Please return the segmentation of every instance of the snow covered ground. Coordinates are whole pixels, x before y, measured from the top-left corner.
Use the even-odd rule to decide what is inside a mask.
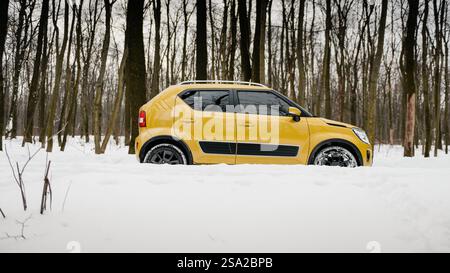
[[[42,216],[39,211],[46,158],[46,153],[42,151],[31,161],[24,174],[29,210],[23,213],[19,190],[14,181],[4,152],[0,152],[0,206],[8,218],[0,220],[0,252],[69,252],[73,251],[92,252],[358,252],[414,252],[419,251],[450,252],[450,156],[442,155],[437,158],[425,159],[419,156],[412,159],[402,158],[402,147],[378,146],[374,167],[350,169],[304,166],[264,166],[256,165],[226,166],[155,166],[138,164],[134,156],[127,155],[126,148],[115,146],[109,148],[106,155],[96,156],[91,145],[85,145],[79,140],[72,140],[64,153],[58,151],[48,155],[52,163],[50,175],[53,191],[53,208]],[[22,164],[28,156],[27,148],[20,148],[20,140],[7,141],[6,145],[12,158]],[[23,234],[21,222],[26,221],[23,233],[26,239],[10,237]],[[29,146],[32,153],[39,146]]]

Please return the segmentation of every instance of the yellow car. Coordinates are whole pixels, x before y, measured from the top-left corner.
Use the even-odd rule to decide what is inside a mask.
[[[169,87],[140,108],[139,117],[139,135],[135,141],[137,157],[141,163],[166,164],[301,164],[349,167],[372,166],[372,147],[365,132],[361,129],[351,125],[314,116],[306,110],[288,98],[264,85],[244,82],[210,81],[192,81]]]

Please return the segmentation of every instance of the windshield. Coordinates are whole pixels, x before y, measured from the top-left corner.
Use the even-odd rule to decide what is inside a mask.
[[[314,115],[303,107],[298,104],[286,96],[281,93],[281,92],[274,90],[273,90],[275,93],[281,97],[290,104],[295,107],[299,108],[302,112],[302,116],[305,117],[315,117]]]

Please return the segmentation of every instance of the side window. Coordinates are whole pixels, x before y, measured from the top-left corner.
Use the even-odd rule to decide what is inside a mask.
[[[284,109],[288,109],[289,104],[285,101],[271,92],[253,91],[238,91],[239,106],[246,108],[244,109],[239,109],[243,112],[252,113],[255,111],[259,114],[274,115],[286,116]]]
[[[219,106],[222,112],[226,112],[226,106],[231,104],[230,99],[230,91],[224,91],[218,90],[216,91],[203,90],[199,91],[191,91],[184,93],[181,97],[185,103],[189,105],[191,108],[200,107],[202,111],[218,111]]]

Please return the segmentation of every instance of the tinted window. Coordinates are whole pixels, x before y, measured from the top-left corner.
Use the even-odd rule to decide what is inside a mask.
[[[192,91],[184,93],[181,97],[190,107],[194,108],[196,102],[200,106],[202,111],[218,111],[218,106],[224,113],[226,110],[226,106],[231,104],[230,101],[230,95],[229,91],[205,91]]]
[[[259,114],[269,114],[278,115],[278,111],[280,116],[284,116],[286,115],[285,111],[290,105],[285,101],[279,97],[272,93],[268,92],[264,92],[258,91],[254,92],[248,91],[239,91],[238,94],[239,104],[246,109],[240,111],[251,113],[255,110]]]

